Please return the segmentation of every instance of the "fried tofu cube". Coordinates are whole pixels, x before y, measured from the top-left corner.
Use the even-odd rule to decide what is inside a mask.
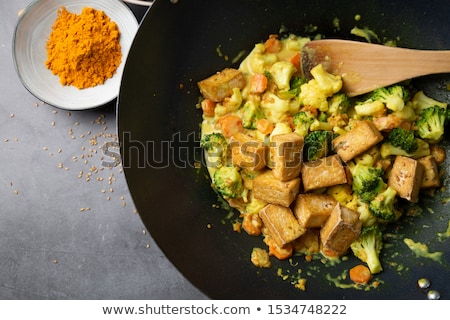
[[[317,189],[347,183],[347,173],[338,155],[333,155],[316,160],[303,163],[301,171],[301,176],[303,183],[304,191],[306,192]]]
[[[253,194],[254,198],[268,203],[281,205],[287,207],[289,207],[299,192],[301,182],[300,178],[296,178],[288,181],[281,181],[274,177],[271,170],[267,170],[256,177],[253,182]]]
[[[238,167],[253,171],[260,170],[266,166],[266,147],[262,141],[255,139],[248,135],[244,133],[235,133],[230,139],[230,144],[232,163]]]
[[[305,193],[307,194],[299,194],[296,199],[293,210],[294,214],[298,220],[301,225],[307,228],[320,228],[325,222],[329,217],[331,213],[334,208],[338,203],[331,195],[323,194]]]
[[[282,181],[290,180],[299,176],[302,164],[304,139],[304,137],[294,132],[293,133],[281,134],[273,136],[272,139],[270,149],[270,166],[273,170],[273,176]]]
[[[438,167],[437,163],[435,159],[431,154],[430,156],[426,156],[418,159],[417,160],[423,167],[423,177],[421,185],[421,189],[432,188],[440,187],[441,185],[441,180],[439,174]]]
[[[423,179],[423,166],[417,160],[404,156],[396,156],[388,179],[388,185],[397,191],[398,196],[407,200],[413,203],[418,202],[419,194]]]
[[[227,68],[197,83],[201,93],[204,97],[209,99],[215,102],[221,102],[227,97],[231,96],[234,88],[243,89],[246,84],[246,80],[242,72],[236,69],[231,68]]]
[[[341,256],[347,252],[350,245],[353,241],[357,239],[361,232],[362,224],[359,218],[359,213],[340,204],[335,206],[328,219],[320,230],[320,238],[324,253],[325,252],[333,252],[333,255]]]
[[[383,136],[380,132],[371,121],[365,120],[356,122],[351,130],[335,138],[332,143],[333,147],[344,162],[350,161],[351,160],[358,155],[366,151],[378,143],[383,140]]]
[[[296,239],[306,232],[305,228],[301,227],[290,208],[278,205],[268,204],[259,212],[259,215],[264,223],[264,224],[267,229],[269,234],[277,244],[278,246],[282,247]]]

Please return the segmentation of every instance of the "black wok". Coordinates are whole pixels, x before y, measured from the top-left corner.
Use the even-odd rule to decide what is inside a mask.
[[[437,238],[437,232],[445,232],[450,215],[441,200],[449,195],[445,193],[437,199],[425,196],[421,206],[426,209],[414,219],[406,218],[400,229],[391,230],[387,246],[382,255],[385,271],[376,277],[383,283],[375,290],[340,289],[326,279],[326,275],[336,278],[357,262],[352,258],[335,266],[325,265],[321,261],[305,262],[303,257],[296,258],[293,263],[273,261],[272,269],[261,270],[254,267],[249,260],[251,249],[256,246],[265,247],[261,239],[232,231],[230,210],[221,208],[221,201],[210,187],[210,183],[198,144],[201,113],[195,106],[199,97],[196,82],[226,67],[237,66],[241,60],[233,61],[244,50],[247,54],[256,43],[265,40],[269,35],[284,32],[307,36],[319,33],[329,37],[363,40],[349,35],[353,26],[368,27],[377,33],[381,41],[388,39],[398,39],[398,46],[423,49],[450,49],[450,35],[447,30],[450,11],[447,1],[385,1],[273,0],[179,1],[175,4],[168,0],[158,0],[147,13],[137,34],[126,64],[118,102],[118,124],[122,163],[132,196],[144,223],[161,249],[186,278],[211,298],[218,299],[426,299],[426,292],[416,287],[417,279],[425,277],[432,281],[432,289],[438,290],[444,299],[450,297],[450,259],[449,240]],[[450,81],[449,74],[423,78],[415,81],[418,87],[434,98],[450,102],[449,92],[445,87]],[[402,241],[405,236],[427,244],[431,251],[444,251],[442,263],[415,256]],[[303,270],[302,277],[307,278],[306,291],[297,290],[290,282],[299,269]],[[288,277],[285,281],[277,274],[278,268]],[[359,21],[354,20],[356,15],[362,16]],[[349,283],[347,278],[340,282]]]

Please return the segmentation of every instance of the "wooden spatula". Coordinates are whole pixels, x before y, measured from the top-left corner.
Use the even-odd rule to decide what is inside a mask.
[[[429,74],[450,73],[450,50],[423,50],[409,49],[354,41],[326,39],[324,40],[314,40],[307,43],[302,52],[302,65],[304,74],[308,79],[309,72],[315,65],[322,64],[327,71],[333,74],[342,76],[343,82],[343,91],[350,96],[357,96],[371,91],[375,89]]]

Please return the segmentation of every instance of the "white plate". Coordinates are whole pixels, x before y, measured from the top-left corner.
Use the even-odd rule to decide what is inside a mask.
[[[70,110],[79,110],[97,107],[110,102],[118,96],[123,70],[128,52],[138,28],[138,23],[132,11],[122,2],[118,0],[37,0],[30,4],[23,12],[19,18],[13,38],[13,56],[16,69],[23,84],[31,93],[41,100],[54,106]],[[118,26],[121,33],[122,61],[114,76],[101,85],[81,90],[73,86],[63,86],[59,81],[59,77],[53,74],[44,64],[47,59],[46,44],[57,16],[57,11],[63,6],[72,13],[80,14],[84,7],[91,7],[98,10],[103,10]]]

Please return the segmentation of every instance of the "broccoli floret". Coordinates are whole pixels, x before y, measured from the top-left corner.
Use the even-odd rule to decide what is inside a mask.
[[[340,92],[335,94],[329,99],[328,105],[328,109],[327,113],[331,115],[341,114],[346,113],[351,104],[350,98],[344,93]]]
[[[389,110],[396,111],[401,111],[404,107],[406,101],[409,100],[410,94],[406,87],[397,84],[390,86],[376,89],[373,91],[371,99],[375,101],[380,101],[384,103]]]
[[[301,90],[301,84],[302,86],[305,82],[306,84],[306,79],[301,77],[293,76],[290,81],[290,86],[289,90],[285,90],[281,91],[278,92],[278,96],[283,99],[291,99],[298,96]]]
[[[200,145],[204,150],[206,150],[210,155],[219,156],[223,156],[225,155],[227,151],[228,145],[227,141],[223,134],[219,132],[213,132],[211,133],[206,134],[201,138]]]
[[[331,154],[332,148],[332,141],[336,135],[331,131],[326,131],[320,130],[318,131],[314,131],[310,133],[305,137],[304,142],[304,146],[303,150],[306,161],[313,161],[329,155]]]
[[[238,111],[242,120],[243,127],[247,129],[252,129],[252,130],[256,129],[256,122],[260,119],[264,118],[264,114],[262,110],[253,102],[251,101],[247,101]]]
[[[359,163],[349,167],[351,173],[353,178],[352,188],[355,193],[359,196],[363,202],[369,202],[375,198],[385,187],[385,183],[382,177],[384,172],[383,168],[377,168]]]
[[[382,158],[388,158],[389,156],[393,156],[400,155],[409,157],[415,159],[430,155],[430,148],[429,144],[425,141],[419,138],[415,138],[417,142],[417,149],[413,153],[409,153],[401,148],[393,145],[389,142],[383,143],[380,148],[380,153]]]
[[[380,273],[383,269],[380,260],[379,256],[381,251],[383,247],[383,239],[382,232],[377,224],[372,226],[364,227],[361,231],[360,235],[350,246],[350,247],[354,255],[362,261],[366,263],[370,270],[372,274]]]
[[[446,123],[447,117],[447,110],[436,105],[433,106],[424,109],[418,120],[417,120],[415,124],[417,128],[417,132],[420,137],[430,143],[436,143],[440,141],[444,134],[444,128]]]
[[[397,198],[397,191],[389,186],[381,192],[372,199],[369,204],[369,209],[372,214],[383,221],[389,222],[394,221],[398,218],[398,213],[395,207],[395,205]]]
[[[417,141],[415,137],[414,131],[404,129],[400,127],[395,128],[389,133],[387,141],[393,145],[393,146],[398,147],[404,150],[409,154],[413,153],[418,149],[418,145]]]
[[[225,198],[238,198],[242,196],[243,190],[243,183],[242,178],[238,170],[235,166],[222,166],[214,172],[213,177],[213,187]]]
[[[416,114],[420,115],[423,111],[424,110],[428,108],[436,105],[444,109],[447,109],[447,103],[441,102],[434,99],[426,95],[425,95],[423,91],[418,91],[413,97],[411,101]]]
[[[300,111],[293,116],[293,124],[295,128],[295,132],[304,137],[309,133],[310,125],[314,122],[315,118],[310,112],[306,111]]]

